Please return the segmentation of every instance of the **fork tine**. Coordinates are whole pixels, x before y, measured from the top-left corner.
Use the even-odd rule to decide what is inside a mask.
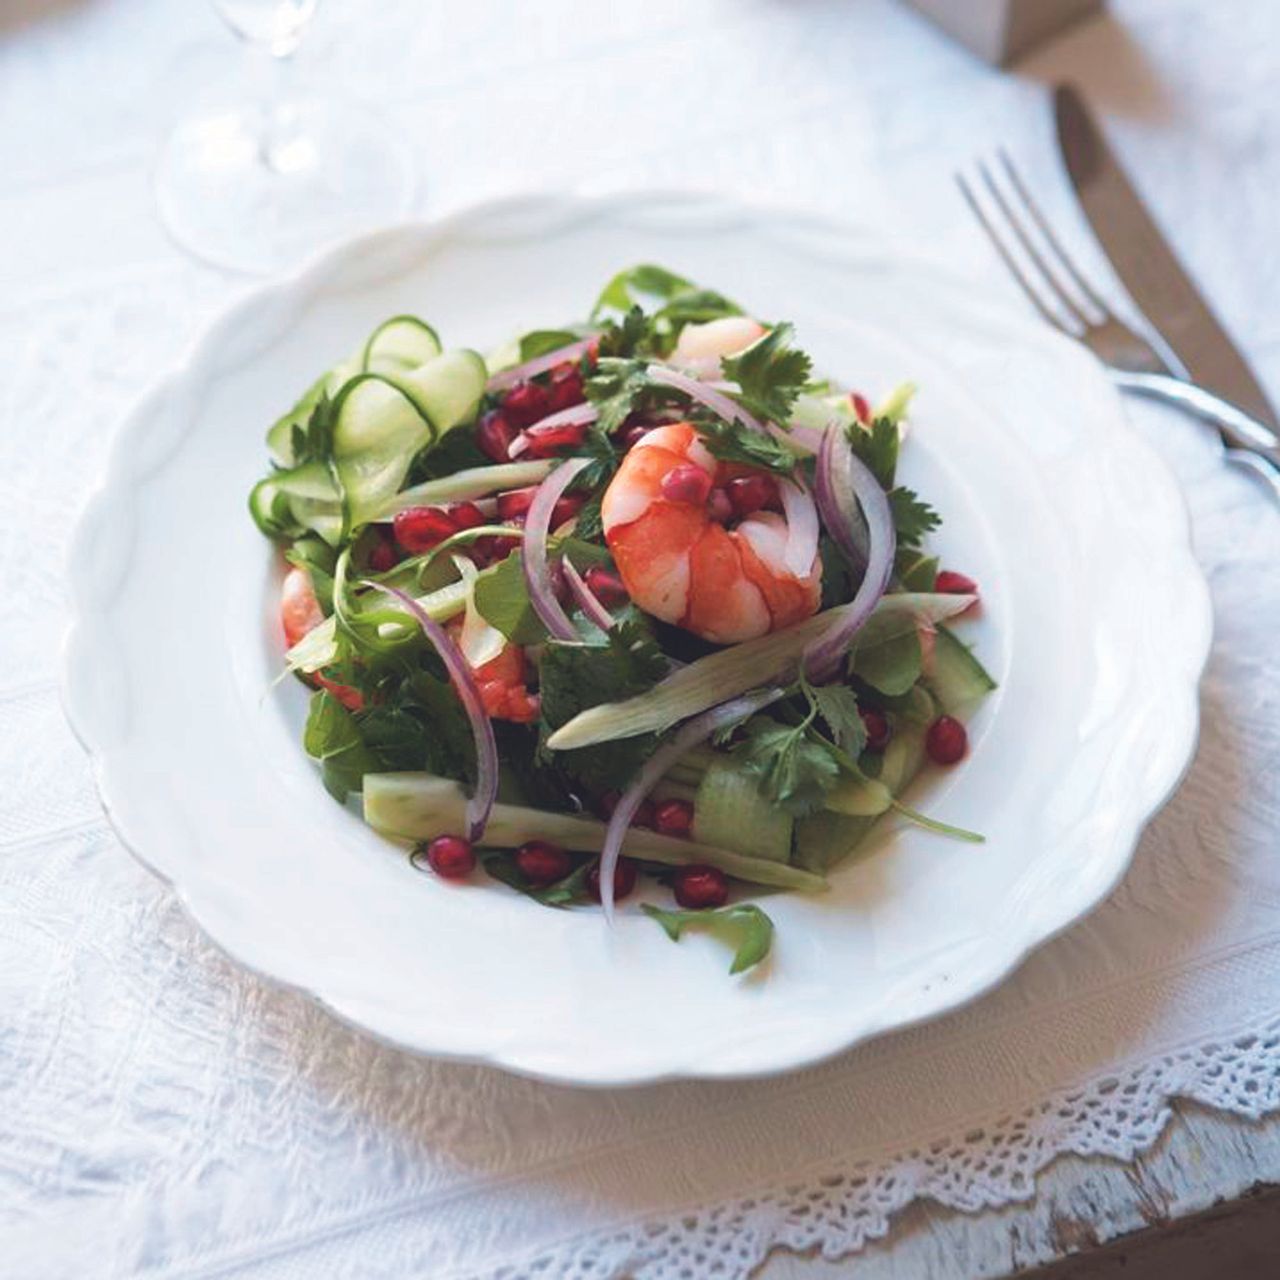
[[[1067,333],[1071,332],[1059,316],[1047,307],[1036,288],[1032,284],[1019,263],[1010,252],[976,197],[964,174],[957,171],[955,179],[965,199],[980,225],[1015,279],[1044,320],[1056,328]]]
[[[999,147],[998,153],[1008,178],[1045,240],[1080,291],[1097,310],[1103,319],[1114,318],[1107,304],[1092,287],[1075,265],[1052,230],[1038,204],[1032,197],[1013,164],[1005,147]]]
[[[1000,209],[1029,259],[1034,263],[1060,304],[1067,310],[1081,329],[1087,328],[1091,321],[1072,297],[1030,237],[1023,222],[1015,212],[1006,196],[995,180],[990,168],[984,161],[979,161],[979,171],[991,196]]]

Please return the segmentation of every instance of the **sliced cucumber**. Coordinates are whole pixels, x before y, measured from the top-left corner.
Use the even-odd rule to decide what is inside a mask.
[[[925,681],[945,711],[953,715],[966,711],[997,687],[996,683],[970,649],[948,627],[937,625],[931,672]]]
[[[459,783],[423,773],[366,774],[363,780],[364,817],[372,827],[388,837],[411,841],[427,840],[464,829],[466,794]],[[816,892],[827,887],[821,876],[782,863],[749,857],[694,841],[665,836],[635,827],[627,835],[623,851],[636,858],[668,865],[709,864],[738,879],[753,883]],[[514,848],[531,839],[544,839],[576,852],[600,852],[605,836],[606,824],[582,817],[499,803],[493,807],[482,844],[499,848]]]
[[[824,802],[825,808],[836,813],[852,816],[878,816],[891,806],[893,796],[888,786],[878,778],[860,778],[853,776],[847,776],[827,794]]]
[[[728,759],[722,758],[714,761],[706,770],[698,786],[694,803],[693,836],[700,842],[777,862],[787,862],[790,857],[794,819],[761,795],[757,779]]]
[[[410,315],[400,315],[385,321],[375,329],[364,346],[360,359],[360,370],[392,373],[401,372],[418,367],[441,354],[442,347],[435,329],[420,318]]]
[[[346,495],[350,528],[373,519],[400,488],[414,456],[435,438],[474,415],[485,385],[486,372],[482,360],[475,352],[460,350],[443,354],[401,374],[365,373],[349,380],[337,395],[338,409],[333,438],[334,458]]]
[[[509,489],[525,487],[541,483],[556,465],[556,459],[517,462],[470,468],[402,490],[382,505],[377,518],[389,518],[397,512],[414,506],[439,504],[473,499]]]

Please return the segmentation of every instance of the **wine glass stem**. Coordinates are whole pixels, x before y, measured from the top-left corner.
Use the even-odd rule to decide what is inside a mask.
[[[295,109],[286,92],[292,71],[292,54],[296,44],[280,50],[268,45],[255,44],[250,46],[249,54],[256,67],[258,110],[258,145],[260,162],[273,172],[285,172],[290,168],[289,155],[297,139],[298,123]]]

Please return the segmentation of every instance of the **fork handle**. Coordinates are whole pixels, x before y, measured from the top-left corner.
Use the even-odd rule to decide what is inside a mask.
[[[1280,472],[1280,436],[1239,408],[1202,387],[1166,374],[1111,370],[1113,379],[1121,388],[1158,399],[1187,411],[1216,427],[1229,451],[1247,451],[1259,456]]]

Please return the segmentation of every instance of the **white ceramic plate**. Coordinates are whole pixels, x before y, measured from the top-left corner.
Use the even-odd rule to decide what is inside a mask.
[[[254,291],[206,333],[185,364],[148,395],[117,438],[106,483],[87,510],[70,565],[76,615],[66,663],[67,707],[94,760],[103,800],[125,844],[177,888],[192,915],[225,950],[264,975],[307,991],[349,1021],[408,1048],[586,1085],[633,1083],[675,1076],[734,1077],[788,1069],[954,1007],[992,987],[1034,947],[1093,907],[1123,874],[1141,827],[1175,787],[1196,741],[1196,688],[1211,633],[1206,585],[1190,553],[1182,499],[1163,464],[1126,424],[1115,394],[1090,356],[1044,328],[976,297],[972,286],[866,233],[817,218],[683,195],[600,199],[532,198],[488,204],[429,225],[400,228],[347,244],[291,280]],[[773,961],[745,979],[727,977],[727,954],[708,937],[673,944],[630,903],[612,933],[596,911],[551,912],[483,877],[463,888],[414,872],[397,850],[328,798],[298,742],[305,692],[292,681],[273,688],[281,647],[273,608],[280,567],[246,514],[245,495],[265,464],[263,428],[307,383],[389,314],[416,311],[437,325],[447,343],[487,348],[517,330],[580,316],[615,268],[652,259],[735,296],[756,314],[793,320],[821,369],[875,394],[908,377],[921,385],[903,472],[946,517],[936,548],[984,586],[984,617],[965,628],[1001,684],[973,724],[971,757],[918,789],[918,802],[937,816],[987,833],[979,848],[882,823],[869,855],[838,871],[826,896],[774,895],[767,905],[778,927]]]

